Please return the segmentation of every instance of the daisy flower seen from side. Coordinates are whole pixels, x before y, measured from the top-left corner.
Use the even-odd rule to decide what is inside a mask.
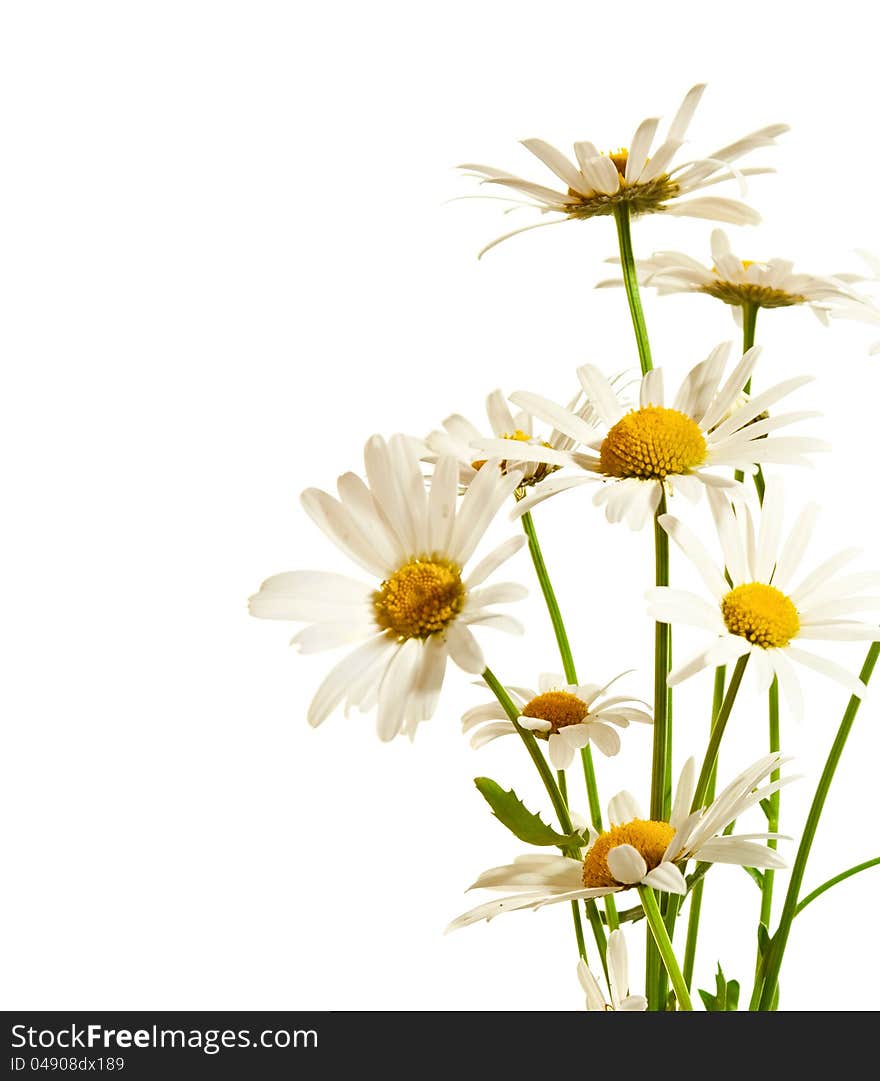
[[[773,171],[765,168],[734,169],[732,164],[757,148],[773,145],[777,136],[788,130],[786,125],[772,125],[752,133],[701,158],[673,166],[673,160],[683,144],[688,128],[706,85],[700,83],[689,90],[669,127],[665,140],[651,153],[659,122],[655,117],[641,121],[627,147],[609,152],[600,152],[592,142],[582,141],[574,143],[574,161],[540,138],[524,139],[522,144],[564,183],[562,191],[529,181],[497,168],[469,163],[460,167],[489,185],[509,189],[532,200],[519,204],[562,217],[528,225],[497,238],[480,252],[480,256],[503,240],[524,231],[570,219],[583,219],[613,214],[624,205],[630,216],[663,212],[673,215],[706,218],[738,224],[756,224],[760,216],[744,203],[733,199],[709,196],[688,199],[684,197],[722,181],[746,175]]]
[[[578,473],[544,479],[518,506],[515,513],[523,513],[558,492],[590,482],[604,482],[593,498],[596,505],[603,505],[609,522],[625,521],[632,529],[642,528],[656,512],[662,496],[680,494],[696,502],[705,488],[741,488],[732,477],[712,471],[722,466],[752,473],[760,463],[808,464],[807,453],[828,449],[821,441],[804,437],[772,435],[779,429],[817,414],[799,411],[768,417],[764,412],[811,379],[802,376],[786,380],[745,401],[742,394],[760,356],[760,347],[753,347],[742,358],[726,381],[722,381],[731,343],[721,345],[687,374],[670,406],[666,406],[662,369],[652,369],[640,381],[638,407],[628,409],[604,375],[591,364],[577,369],[586,396],[594,408],[599,427],[595,429],[550,400],[534,393],[516,392],[510,399],[578,442],[580,449],[563,452],[541,447],[529,451],[530,455],[549,464],[577,466]],[[491,440],[478,443],[485,453],[514,460],[523,452],[513,441]]]
[[[309,724],[319,726],[340,704],[366,712],[376,708],[379,738],[387,741],[403,730],[409,735],[435,712],[448,658],[469,673],[482,673],[486,663],[471,628],[483,626],[521,634],[522,626],[509,616],[493,610],[495,604],[521,599],[527,591],[516,583],[484,584],[487,578],[525,543],[523,536],[510,538],[466,573],[465,568],[498,510],[521,481],[517,471],[481,470],[458,505],[458,463],[452,456],[438,459],[430,492],[426,490],[414,441],[396,435],[388,443],[376,435],[366,443],[364,458],[367,483],[352,472],[338,478],[339,499],[313,487],[302,494],[302,504],[316,525],[374,581],[367,583],[330,572],[304,571],[281,574],[268,579],[250,600],[250,614],[260,618],[298,621],[310,624],[291,639],[301,652],[308,653],[358,642],[358,647],[339,662],[321,684],[308,709]]]
[[[529,730],[539,739],[547,741],[550,760],[555,769],[565,769],[571,764],[575,751],[592,742],[605,756],[616,755],[621,747],[617,728],[627,728],[630,722],[652,723],[651,715],[638,707],[646,703],[626,695],[606,696],[611,685],[627,673],[622,673],[605,685],[570,685],[562,674],[542,674],[539,678],[537,691],[509,686],[506,690],[520,713],[518,724]],[[471,745],[476,749],[502,736],[516,733],[516,729],[496,699],[468,710],[462,717],[462,733],[472,732]]]
[[[470,888],[515,891],[504,898],[479,905],[451,922],[449,931],[508,912],[615,893],[642,885],[683,896],[688,891],[684,871],[689,860],[764,868],[781,868],[786,865],[776,851],[758,842],[776,838],[775,834],[724,835],[722,831],[742,813],[793,779],[787,778],[760,785],[784,761],[778,753],[763,757],[734,779],[709,806],[691,813],[690,808],[695,792],[695,761],[690,758],[681,773],[669,821],[646,820],[632,794],[623,791],[611,800],[608,810],[609,828],[600,834],[590,831],[590,842],[582,859],[546,854],[525,854],[511,864],[484,871]]]
[[[423,455],[424,460],[434,464],[440,456],[451,455],[458,459],[460,484],[466,489],[486,462],[474,451],[474,444],[487,436],[461,414],[452,414],[442,422],[442,428],[431,432],[426,441],[426,451]],[[575,444],[571,438],[555,429],[550,430],[545,440],[534,434],[532,416],[524,411],[512,412],[506,398],[500,390],[495,390],[486,398],[486,411],[491,432],[495,438],[515,441],[527,446],[533,445],[560,451],[568,450]],[[521,476],[518,494],[545,479],[560,467],[543,462],[521,461],[515,465]],[[578,405],[583,395],[579,392],[567,408],[588,424],[592,420],[592,407],[589,403]],[[499,463],[500,472],[507,472],[509,462],[503,458]]]
[[[750,508],[742,501],[734,506],[717,493],[710,498],[723,558],[717,562],[688,528],[670,514],[659,517],[660,525],[696,567],[712,598],[664,585],[648,590],[650,617],[666,623],[692,625],[713,633],[712,641],[671,672],[667,682],[672,686],[709,667],[731,663],[747,655],[761,690],[768,690],[775,675],[790,710],[797,718],[803,715],[803,698],[792,661],[833,678],[858,698],[866,689],[858,677],[835,662],[802,648],[801,643],[813,640],[874,641],[879,629],[850,618],[856,612],[880,608],[880,597],[866,595],[865,591],[880,584],[880,573],[840,573],[860,552],[856,548],[840,552],[806,575],[799,572],[819,509],[811,503],[801,513],[783,542],[783,493],[779,478],[768,479],[758,530],[754,525]]]
[[[578,962],[578,977],[586,998],[586,1009],[591,1012],[642,1011],[647,1010],[647,1000],[643,995],[630,995],[627,949],[623,931],[615,928],[608,937],[606,959],[608,970],[608,983],[611,1001],[607,1002],[599,983],[583,959]]]
[[[641,284],[653,287],[662,295],[675,293],[701,293],[718,299],[731,306],[738,323],[742,323],[742,309],[746,306],[768,309],[806,305],[826,326],[832,317],[859,319],[874,323],[880,320],[880,314],[867,299],[851,289],[842,276],[822,277],[795,272],[791,261],[779,259],[762,262],[743,260],[733,253],[726,232],[717,228],[711,235],[712,267],[707,267],[683,253],[671,251],[655,253],[650,259],[636,261]],[[599,283],[603,285],[623,284],[623,281]]]

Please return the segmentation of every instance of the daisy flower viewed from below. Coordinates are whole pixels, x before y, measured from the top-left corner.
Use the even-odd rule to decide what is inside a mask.
[[[620,738],[616,728],[626,728],[632,721],[650,724],[652,720],[650,714],[636,707],[641,701],[625,695],[605,697],[609,687],[627,673],[623,673],[605,685],[569,685],[563,675],[543,674],[539,677],[538,691],[508,687],[507,691],[520,713],[518,724],[533,733],[538,739],[547,740],[550,762],[557,769],[565,769],[571,764],[575,751],[592,742],[606,756],[616,755],[620,748]],[[479,748],[504,735],[517,734],[516,729],[499,703],[495,700],[468,710],[462,718],[462,732],[475,730],[470,743],[475,748]]]
[[[645,819],[633,795],[623,791],[611,800],[608,810],[609,828],[598,835],[590,829],[590,842],[582,859],[546,854],[528,854],[517,858],[512,864],[493,868],[481,874],[471,888],[517,892],[498,900],[485,903],[456,918],[447,930],[460,928],[513,910],[534,909],[566,901],[600,897],[642,885],[683,896],[688,891],[683,872],[689,860],[764,868],[781,868],[786,865],[776,851],[758,842],[776,838],[776,834],[723,835],[722,830],[752,806],[769,796],[793,778],[780,779],[758,787],[784,761],[777,752],[759,760],[734,779],[707,808],[690,812],[696,786],[695,760],[689,759],[682,770],[668,822]]]
[[[738,501],[735,507],[719,494],[710,496],[723,558],[716,562],[689,529],[673,516],[662,515],[658,522],[695,566],[713,598],[711,602],[694,592],[662,586],[648,590],[650,616],[660,622],[689,624],[713,633],[713,641],[672,671],[667,682],[672,686],[705,669],[748,657],[762,691],[769,688],[775,675],[793,716],[803,716],[803,698],[792,661],[797,662],[835,680],[859,698],[866,688],[859,678],[835,662],[801,648],[800,642],[813,640],[874,641],[879,629],[850,618],[853,613],[880,608],[880,597],[866,595],[865,591],[880,584],[880,573],[839,574],[860,552],[850,548],[828,559],[804,577],[798,572],[810,539],[818,508],[812,503],[803,510],[783,543],[783,494],[778,477],[768,481],[757,534],[748,505]]]
[[[643,995],[630,995],[627,949],[623,931],[617,929],[612,931],[608,937],[606,959],[608,971],[608,982],[611,1001],[607,1002],[598,982],[582,957],[578,964],[578,977],[586,998],[586,1009],[591,1012],[642,1011],[647,1009],[647,1001]]]
[[[707,267],[685,254],[672,251],[655,253],[650,259],[636,261],[641,283],[654,287],[660,295],[675,293],[702,293],[716,298],[733,307],[738,322],[742,322],[742,309],[747,306],[766,309],[806,305],[826,325],[832,316],[878,322],[880,314],[866,298],[853,291],[842,276],[820,277],[795,271],[790,261],[778,259],[762,262],[743,260],[733,253],[726,232],[717,228],[711,235],[712,267]],[[599,284],[624,284],[619,281]]]
[[[442,421],[442,429],[431,432],[426,441],[427,450],[423,459],[434,464],[440,456],[451,455],[458,459],[460,471],[460,484],[465,488],[472,482],[477,473],[486,463],[474,449],[474,444],[487,437],[468,420],[459,414],[453,414]],[[555,429],[549,432],[545,441],[534,434],[531,414],[524,411],[513,414],[501,390],[495,390],[486,398],[486,410],[490,427],[495,438],[516,441],[528,446],[533,445],[566,452],[574,445],[574,440]],[[542,462],[522,461],[515,465],[521,476],[518,494],[542,481],[560,467]],[[582,395],[580,391],[567,407],[586,423],[591,423],[592,407],[589,403],[577,407]],[[500,472],[507,472],[508,462],[503,459],[499,462]]]
[[[357,642],[359,646],[336,665],[322,683],[308,708],[308,722],[315,727],[342,703],[365,712],[376,708],[378,736],[387,741],[403,730],[413,736],[418,724],[434,715],[448,658],[469,673],[481,673],[485,667],[482,652],[470,628],[481,625],[520,634],[522,627],[510,617],[493,610],[491,605],[521,599],[527,591],[514,582],[483,586],[488,576],[523,545],[525,538],[513,536],[466,573],[464,569],[498,510],[521,482],[519,473],[490,468],[480,471],[457,507],[458,463],[451,455],[438,459],[430,492],[426,490],[414,441],[396,435],[388,443],[376,435],[366,443],[364,458],[367,483],[351,472],[338,478],[339,500],[314,487],[303,492],[302,503],[309,516],[340,549],[374,580],[369,584],[334,573],[304,571],[279,574],[265,581],[250,601],[250,614],[260,618],[298,621],[310,624],[294,636],[291,644],[308,653]]]
[[[761,463],[808,464],[807,453],[828,449],[821,441],[804,437],[770,435],[779,429],[817,414],[797,411],[770,417],[764,412],[811,379],[807,376],[788,379],[743,402],[743,389],[751,377],[761,351],[754,346],[741,359],[728,379],[721,383],[731,343],[722,344],[686,375],[671,405],[666,407],[662,369],[652,369],[641,379],[638,408],[627,409],[605,376],[595,366],[585,365],[577,371],[587,399],[592,403],[600,426],[598,432],[554,402],[534,393],[516,392],[510,400],[574,439],[583,449],[564,452],[538,447],[528,454],[549,464],[577,466],[580,474],[552,477],[538,484],[516,509],[521,514],[558,492],[589,482],[605,481],[594,497],[595,505],[604,505],[607,519],[613,523],[624,521],[633,529],[641,529],[658,509],[662,496],[679,493],[696,502],[705,488],[740,488],[732,477],[712,471],[720,466],[751,472]],[[485,452],[515,460],[524,453],[513,441],[493,440],[479,443]]]
[[[582,219],[613,214],[623,207],[630,216],[663,212],[673,215],[706,218],[738,224],[755,224],[760,216],[744,203],[733,199],[709,196],[687,199],[683,197],[733,177],[772,171],[764,168],[734,169],[731,164],[757,148],[773,145],[777,136],[788,130],[786,125],[772,125],[752,133],[701,158],[673,166],[706,85],[700,83],[687,93],[667,132],[666,138],[651,154],[659,119],[647,118],[637,127],[627,147],[603,153],[592,143],[584,140],[574,144],[575,162],[540,138],[524,139],[522,144],[564,183],[563,191],[535,183],[494,167],[469,163],[460,167],[486,184],[513,190],[532,201],[519,204],[562,216],[551,221],[535,223],[502,235],[484,248],[479,256],[515,234],[568,219]]]

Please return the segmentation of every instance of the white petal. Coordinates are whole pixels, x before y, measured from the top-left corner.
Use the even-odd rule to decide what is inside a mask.
[[[694,795],[696,776],[696,764],[694,758],[690,757],[686,762],[681,772],[676,790],[675,799],[669,820],[669,824],[677,831],[689,814]]]
[[[672,862],[665,862],[646,874],[642,879],[643,884],[662,891],[678,894],[684,896],[687,892],[687,885],[683,875]]]
[[[624,412],[616,393],[607,378],[594,365],[588,364],[578,368],[577,373],[587,398],[593,405],[599,420],[610,427],[623,417]]]
[[[483,672],[486,666],[482,651],[472,633],[462,622],[456,621],[450,625],[446,633],[447,643],[450,657],[463,671],[479,674]]]
[[[608,806],[608,815],[611,825],[622,825],[643,817],[640,806],[632,794],[624,790],[613,797]]]
[[[464,584],[469,591],[479,585],[485,580],[500,566],[522,548],[526,541],[526,536],[515,536],[510,538],[495,549],[477,564],[466,578]]]
[[[385,635],[379,635],[364,644],[337,663],[323,680],[313,698],[307,714],[308,723],[313,727],[320,725],[341,702],[349,691],[351,682],[359,675],[387,657],[394,647],[393,642]]]
[[[638,850],[629,844],[623,844],[610,849],[607,854],[607,863],[610,873],[617,882],[630,885],[640,882],[646,874],[647,866],[644,859]]]
[[[548,742],[548,748],[550,761],[554,768],[558,770],[565,770],[571,763],[574,755],[574,751],[572,747],[558,735],[550,735]]]

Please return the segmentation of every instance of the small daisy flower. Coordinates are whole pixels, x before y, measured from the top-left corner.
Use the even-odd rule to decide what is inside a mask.
[[[594,497],[595,505],[603,505],[609,522],[625,521],[632,529],[642,528],[656,512],[663,494],[681,494],[695,502],[705,488],[741,489],[732,477],[712,471],[720,467],[754,473],[757,465],[767,463],[808,464],[807,453],[828,449],[820,440],[794,436],[776,437],[769,433],[817,414],[800,411],[769,417],[764,412],[811,379],[803,376],[786,380],[745,401],[743,391],[760,356],[760,347],[753,347],[742,358],[726,382],[721,383],[731,343],[717,347],[687,374],[670,407],[665,404],[662,369],[652,369],[641,379],[638,408],[628,409],[604,375],[591,364],[577,369],[586,397],[593,405],[600,426],[597,431],[555,403],[534,393],[516,392],[510,399],[575,440],[583,449],[565,452],[537,447],[530,455],[549,464],[578,466],[579,474],[547,478],[519,503],[515,513],[520,515],[550,496],[585,483],[605,481]],[[485,452],[515,460],[523,451],[512,441],[484,440],[478,444]]]
[[[646,1011],[648,1003],[643,995],[630,995],[627,949],[623,931],[615,928],[608,937],[606,959],[611,1003],[607,1002],[598,982],[584,960],[578,962],[578,977],[586,998],[586,1009],[591,1012],[632,1011]]]
[[[533,201],[520,204],[563,217],[529,225],[503,235],[485,247],[479,256],[515,234],[568,219],[584,219],[611,214],[624,203],[632,216],[663,212],[673,215],[712,219],[737,224],[756,224],[760,216],[744,203],[728,198],[713,197],[683,198],[726,179],[773,171],[765,168],[734,169],[731,164],[757,148],[774,145],[776,137],[789,129],[784,125],[770,125],[719,149],[708,156],[673,167],[673,161],[681,145],[706,85],[694,85],[685,97],[663,141],[652,154],[652,147],[659,122],[658,118],[645,119],[637,128],[627,148],[601,153],[592,142],[583,141],[574,143],[575,162],[542,139],[525,139],[521,144],[563,181],[563,191],[526,180],[497,168],[469,163],[460,167],[483,182],[518,192]]]
[[[432,463],[440,456],[451,455],[458,459],[460,471],[459,482],[466,489],[486,462],[475,453],[474,444],[487,436],[461,414],[453,414],[442,421],[442,430],[435,430],[428,436],[423,459]],[[528,446],[534,445],[561,451],[569,450],[574,444],[574,440],[553,428],[545,439],[534,434],[532,416],[524,410],[513,414],[506,398],[500,390],[495,390],[486,399],[486,410],[491,431],[495,438],[520,442]],[[543,480],[560,467],[542,462],[524,461],[517,463],[516,468],[522,474],[518,494]],[[579,405],[582,395],[580,391],[567,408],[589,424],[593,414],[592,406],[588,403]],[[508,462],[503,459],[498,463],[502,473],[507,472]]]
[[[550,761],[555,769],[565,769],[571,764],[575,751],[592,742],[606,756],[616,755],[620,748],[620,737],[615,727],[626,728],[631,721],[652,724],[652,716],[636,706],[645,702],[625,695],[606,697],[607,692],[611,685],[627,673],[622,673],[604,686],[567,684],[563,674],[543,674],[539,676],[538,691],[513,687],[507,689],[520,714],[519,725],[547,742]],[[465,734],[475,729],[470,744],[477,749],[504,735],[516,734],[516,729],[496,699],[468,710],[462,717],[462,730]]]
[[[874,641],[879,629],[849,618],[856,612],[880,608],[880,597],[866,595],[865,590],[880,584],[880,575],[873,573],[839,574],[860,552],[850,548],[830,558],[809,574],[801,575],[799,569],[811,535],[818,509],[814,503],[805,507],[783,543],[783,494],[780,479],[771,477],[767,484],[757,535],[749,506],[738,501],[735,509],[722,495],[709,495],[724,559],[716,562],[696,537],[675,517],[662,515],[659,523],[698,570],[713,600],[689,591],[662,586],[648,590],[650,615],[661,622],[693,625],[713,633],[714,639],[669,674],[668,683],[674,686],[705,668],[726,664],[748,655],[762,692],[776,679],[792,713],[799,718],[803,712],[802,694],[792,661],[829,676],[859,698],[866,689],[861,680],[838,664],[802,648],[800,642],[814,640]]]
[[[760,759],[734,779],[708,807],[691,813],[690,808],[695,793],[696,767],[693,758],[687,761],[680,777],[669,821],[646,820],[632,794],[623,791],[611,800],[608,810],[610,828],[600,834],[590,831],[590,842],[581,860],[559,855],[529,853],[516,859],[513,864],[493,868],[481,874],[470,889],[515,890],[512,895],[480,905],[454,920],[447,930],[456,929],[506,912],[610,894],[642,885],[682,895],[688,891],[684,871],[689,860],[764,868],[781,868],[786,865],[776,851],[758,842],[776,838],[776,834],[723,835],[723,830],[741,814],[794,778],[785,778],[757,787],[784,762],[778,752]]]
[[[388,443],[376,435],[367,442],[364,455],[367,484],[351,472],[338,480],[339,500],[316,488],[303,492],[302,505],[313,520],[338,547],[374,579],[369,584],[337,574],[314,571],[290,572],[268,579],[250,600],[250,613],[256,617],[309,623],[291,641],[305,654],[356,642],[362,643],[335,666],[318,689],[307,714],[310,725],[318,726],[341,704],[365,712],[376,708],[378,736],[387,741],[404,729],[412,737],[418,724],[434,715],[448,659],[469,673],[482,673],[486,664],[471,627],[484,626],[521,634],[521,624],[491,606],[523,598],[527,591],[515,582],[484,586],[487,577],[523,545],[523,536],[509,539],[466,573],[464,569],[498,510],[522,480],[516,471],[504,475],[496,468],[481,470],[457,507],[458,463],[452,456],[438,459],[430,494],[425,487],[414,441],[397,435]]]
[[[707,267],[681,252],[658,252],[649,259],[636,262],[642,283],[656,288],[658,294],[685,293],[702,293],[716,298],[731,306],[737,322],[742,324],[742,306],[749,305],[760,308],[777,308],[807,305],[825,326],[832,317],[846,318],[877,322],[880,314],[868,301],[850,288],[842,276],[821,277],[795,272],[791,261],[778,259],[762,262],[742,260],[732,252],[724,230],[716,229],[711,236],[712,267]],[[624,284],[620,281],[600,284]]]

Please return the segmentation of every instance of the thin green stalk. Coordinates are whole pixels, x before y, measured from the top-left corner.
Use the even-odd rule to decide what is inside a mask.
[[[798,903],[795,914],[799,915],[809,904],[835,885],[871,867],[880,866],[880,857],[875,857],[844,871],[830,879],[814,890]]]
[[[716,764],[720,745],[748,660],[748,653],[738,659],[730,680],[725,696],[714,723],[698,780],[691,808],[692,812],[702,808],[705,804],[710,781]]]
[[[670,624],[655,623],[654,688],[654,709],[651,802],[651,819],[662,820],[664,815],[667,783],[667,765],[669,750],[667,677],[670,669]],[[655,564],[655,585],[669,586],[669,537],[659,523],[659,517],[666,513],[665,493],[661,498],[654,520]]]
[[[530,554],[555,634],[566,680],[571,684],[578,684],[577,674],[572,652],[566,629],[544,559],[531,514],[527,512],[521,518],[522,527],[527,537]],[[581,751],[582,761],[592,824],[597,831],[602,830],[602,817],[594,766],[590,747],[586,746]]]
[[[743,345],[742,351],[744,355],[755,344],[756,324],[759,306],[749,303],[743,303],[742,310]],[[759,487],[757,477],[755,483],[759,493],[759,499],[763,503],[763,475]],[[742,471],[737,470],[734,475],[737,481],[742,482],[744,475]],[[751,390],[751,380],[748,380],[743,388],[745,393],[749,394]]]
[[[689,910],[683,974],[686,985],[690,989],[692,983],[704,886],[704,879],[700,878],[693,887]],[[713,695],[711,730],[715,727],[724,698],[726,671],[725,666],[716,667]],[[706,797],[708,801],[714,798],[717,772],[717,757],[707,786]]]
[[[670,665],[671,625],[657,622],[655,627],[654,665],[653,734],[650,817],[654,820],[664,820],[670,759],[669,700],[667,681]],[[650,1009],[660,1009],[660,997],[665,999],[663,971],[654,938],[649,930],[646,942],[646,989]],[[669,585],[669,537],[659,524],[659,517],[666,512],[665,493],[661,498],[654,520],[655,584],[661,586]]]
[[[614,212],[617,229],[621,268],[639,355],[641,369],[644,376],[653,367],[649,341],[641,299],[631,237],[629,206],[624,202],[617,205]]]
[[[647,923],[674,990],[680,1009],[686,1011],[693,1010],[688,990],[674,953],[671,942],[658,907],[654,892],[650,887],[641,886],[639,892]],[[654,1009],[664,1009],[663,1004],[656,1004]]]
[[[774,678],[769,691],[769,752],[774,753],[780,751],[779,706],[779,693],[778,680]],[[769,930],[772,908],[774,880],[774,869],[766,869],[763,874],[760,922]],[[777,832],[779,827],[780,793],[776,791],[769,796],[768,832],[773,833]],[[774,770],[770,777],[771,782],[777,781],[780,776],[779,770]],[[768,841],[768,847],[775,849],[778,843],[774,838]]]
[[[504,687],[488,667],[482,672],[482,677],[493,692],[522,740],[541,778],[552,804],[563,833],[572,834],[573,828],[568,808],[553,774],[532,733],[519,724],[519,712]],[[594,900],[586,900],[585,905],[604,968],[607,940],[599,911]],[[579,904],[573,900],[571,906],[580,956],[586,957]],[[579,852],[565,849],[564,854],[576,859],[580,858]]]
[[[773,936],[763,968],[763,985],[757,1005],[758,1010],[771,1010],[778,991],[778,979],[792,924],[798,910],[798,898],[811,849],[832,781],[861,703],[861,698],[851,696],[828,756],[813,799],[796,856],[778,927]],[[871,644],[860,672],[861,682],[868,684],[880,654],[880,640]],[[756,992],[761,982],[756,980]],[[757,996],[753,994],[753,1004]]]

